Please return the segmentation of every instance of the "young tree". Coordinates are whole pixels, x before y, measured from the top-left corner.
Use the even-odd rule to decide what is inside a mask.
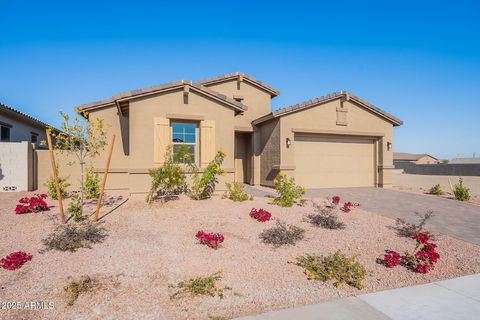
[[[81,186],[80,187],[80,202],[82,209],[84,204],[85,184],[84,174],[86,161],[95,157],[104,149],[107,144],[107,136],[105,127],[102,119],[98,118],[90,119],[87,112],[77,109],[76,111],[82,118],[75,116],[72,120],[66,112],[60,110],[60,114],[63,119],[60,133],[53,130],[49,130],[51,135],[55,140],[55,148],[63,152],[70,153],[75,155],[80,167]],[[72,166],[76,161],[67,163]]]

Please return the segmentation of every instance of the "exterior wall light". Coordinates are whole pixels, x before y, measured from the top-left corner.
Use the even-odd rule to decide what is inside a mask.
[[[392,143],[391,142],[387,142],[387,150],[390,151],[392,150]]]
[[[290,138],[286,138],[286,146],[288,149],[291,145],[291,141]]]

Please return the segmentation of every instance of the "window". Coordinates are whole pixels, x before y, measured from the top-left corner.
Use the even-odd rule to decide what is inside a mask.
[[[10,140],[10,127],[4,126],[2,124],[1,129],[1,136],[0,141],[3,142],[9,142]]]
[[[35,145],[38,141],[38,134],[33,132],[31,134],[31,143],[35,143]]]
[[[171,122],[172,134],[173,154],[176,158],[180,153],[183,154],[187,153],[190,155],[192,162],[196,162],[198,150],[197,149],[197,127],[198,127],[196,123],[182,122]]]

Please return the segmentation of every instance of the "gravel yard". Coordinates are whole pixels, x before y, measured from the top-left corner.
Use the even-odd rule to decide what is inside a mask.
[[[342,230],[328,230],[314,227],[305,220],[306,215],[314,211],[310,203],[303,207],[283,208],[270,204],[266,197],[238,203],[216,196],[209,200],[195,201],[182,196],[177,200],[162,204],[145,205],[144,196],[133,197],[116,210],[105,216],[101,223],[108,231],[109,236],[103,243],[95,244],[92,249],[81,249],[75,253],[51,251],[40,253],[44,247],[41,242],[55,227],[56,207],[45,213],[17,215],[12,211],[19,198],[25,194],[4,192],[1,196],[0,218],[2,228],[0,235],[0,256],[4,257],[11,252],[21,250],[33,254],[33,259],[16,271],[0,270],[0,301],[54,301],[54,308],[47,310],[0,310],[0,319],[207,319],[211,317],[229,318],[283,308],[314,303],[346,296],[429,282],[480,272],[480,247],[454,238],[438,235],[436,241],[441,258],[432,272],[427,274],[414,273],[400,266],[391,270],[375,262],[377,257],[382,257],[385,249],[392,249],[402,253],[407,250],[413,251],[416,241],[397,236],[393,220],[357,208],[349,213],[341,213],[340,218],[347,226]],[[332,284],[307,280],[302,268],[290,263],[294,257],[308,253],[321,255],[333,253],[339,249],[348,255],[356,255],[369,272],[364,282],[365,288],[360,290],[344,285],[336,289]],[[276,248],[261,243],[258,236],[263,230],[274,225],[274,221],[258,222],[248,216],[252,207],[268,209],[273,217],[306,229],[305,238],[296,245]],[[195,276],[212,274],[221,270],[223,277],[219,284],[233,289],[225,291],[225,299],[207,297],[187,297],[173,301],[168,297],[176,291],[170,286]],[[62,292],[70,277],[76,278],[86,275],[99,279],[103,286],[90,293],[81,295],[73,306],[67,307]],[[220,232],[225,235],[225,241],[219,249],[215,250],[199,244],[195,237],[197,230]],[[124,200],[113,194],[109,206],[113,208]],[[56,204],[52,199],[46,199],[50,205]]]
[[[393,188],[400,190],[421,193],[427,193],[433,185],[439,184],[445,193],[444,197],[453,198],[450,188],[449,179],[453,185],[458,183],[460,176],[448,176],[428,175],[406,174],[395,174],[394,177]],[[467,176],[463,177],[464,185],[470,189],[471,198],[470,202],[480,204],[480,176]]]

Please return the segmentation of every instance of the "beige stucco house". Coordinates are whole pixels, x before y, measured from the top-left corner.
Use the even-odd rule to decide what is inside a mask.
[[[225,181],[238,181],[250,184],[270,186],[278,171],[283,171],[307,188],[325,187],[390,186],[393,166],[392,139],[393,127],[401,125],[402,121],[367,102],[347,92],[338,92],[271,112],[271,100],[280,94],[278,90],[244,73],[234,73],[196,82],[184,80],[122,93],[108,99],[78,106],[83,111],[88,111],[90,117],[100,117],[111,126],[108,134],[116,134],[118,143],[115,145],[108,184],[110,189],[128,189],[131,193],[147,192],[151,182],[147,169],[163,164],[165,148],[169,145],[188,145],[197,164],[204,168],[214,156],[216,150],[223,149],[227,155],[224,164],[226,174],[220,182],[220,189]],[[99,158],[97,167],[101,169],[104,159]]]
[[[421,154],[399,153],[394,153],[394,162],[408,162],[418,164],[436,164],[441,163],[439,159],[428,154]]]

